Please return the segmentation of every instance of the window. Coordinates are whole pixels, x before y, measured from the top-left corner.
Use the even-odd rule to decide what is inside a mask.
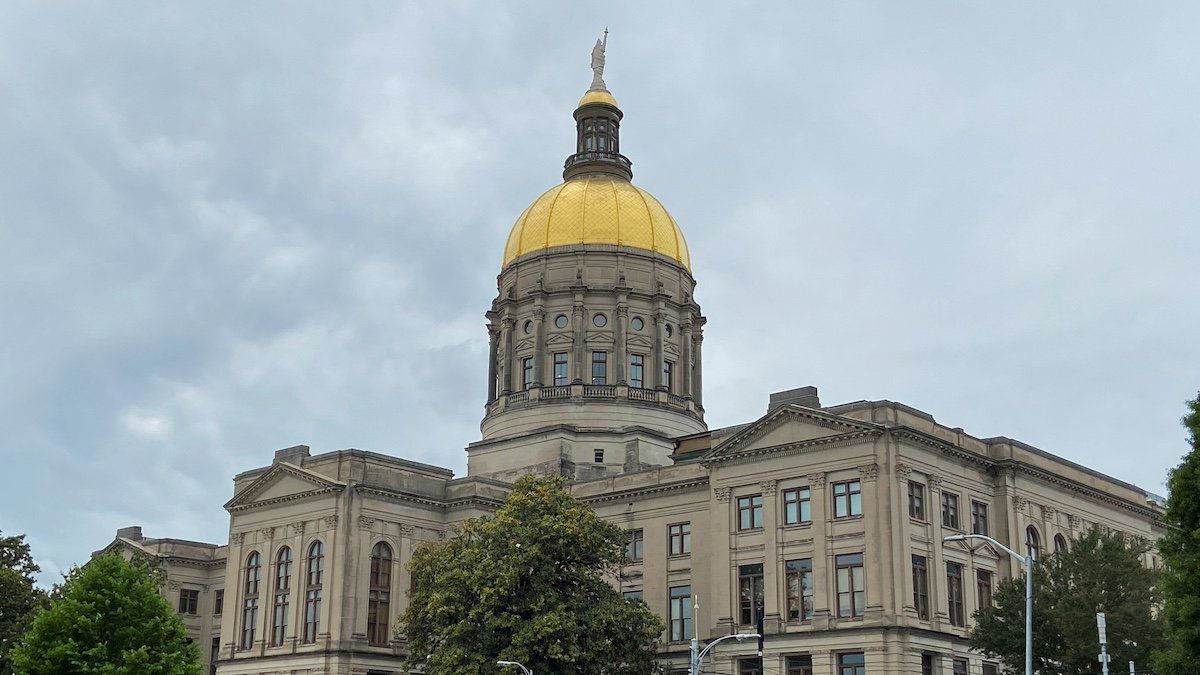
[[[789,656],[786,660],[786,675],[813,675],[812,657],[808,655],[803,656]]]
[[[242,627],[242,638],[241,645],[243,649],[248,649],[253,646],[257,621],[258,607],[258,598],[261,568],[261,559],[258,552],[252,552],[247,559],[245,575]]]
[[[664,361],[663,363],[662,380],[661,385],[669,392],[674,390],[673,383],[673,379],[674,363],[670,361]]]
[[[972,501],[971,507],[972,523],[972,534],[989,535],[988,512],[988,504],[976,501]]]
[[[276,562],[275,590],[273,604],[271,646],[282,646],[286,635],[290,590],[290,576],[292,564],[292,554],[290,548],[285,546],[278,551]]]
[[[738,659],[738,666],[737,675],[763,675],[762,662],[762,658],[744,658]]]
[[[833,483],[834,512],[835,518],[843,518],[861,515],[861,483],[857,480],[847,482]]]
[[[181,589],[179,597],[179,603],[178,610],[180,614],[196,615],[198,611],[199,590],[189,589]]]
[[[929,620],[929,595],[927,559],[923,556],[913,554],[912,559],[913,573],[914,605],[919,619]]]
[[[669,555],[677,555],[690,554],[691,550],[691,527],[690,522],[677,524],[669,525]]]
[[[593,323],[597,328],[601,328],[605,327],[607,323],[607,319],[606,314],[598,313],[593,316]]]
[[[865,612],[865,585],[863,561],[863,553],[835,556],[837,587],[837,617],[842,618],[853,618],[863,616]]]
[[[919,520],[924,521],[926,517],[925,512],[925,488],[924,484],[913,481],[908,482],[908,505],[910,517]]]
[[[631,321],[631,326],[635,331],[639,331],[643,330],[644,326],[644,320],[640,317],[634,317]]]
[[[568,317],[565,315],[561,314],[556,316],[555,320],[555,324],[557,328],[561,329],[566,328],[569,322]]]
[[[529,390],[533,380],[533,357],[527,357],[522,359],[522,390]]]
[[[786,561],[787,611],[787,620],[807,620],[812,618],[814,601],[812,562],[810,558]]]
[[[1054,544],[1054,553],[1057,554],[1065,552],[1068,550],[1068,545],[1066,539],[1060,534],[1056,534],[1053,540]]]
[[[998,664],[986,662],[982,664],[982,675],[999,675],[999,668]]]
[[[921,659],[921,675],[934,675],[934,656],[931,654],[922,654]]]
[[[643,601],[643,590],[631,590],[623,592],[623,598],[627,601]]]
[[[592,352],[592,374],[591,383],[594,385],[602,385],[607,384],[607,352]]]
[[[554,371],[554,386],[562,386],[567,385],[569,381],[568,376],[568,356],[566,352],[554,353],[553,357]]]
[[[303,643],[315,643],[319,631],[320,613],[321,609],[324,563],[324,547],[322,542],[316,541],[309,548],[306,585]]]
[[[214,606],[213,615],[220,616],[223,612],[223,599],[224,593],[223,589],[217,589],[214,594]]]
[[[673,587],[669,588],[669,624],[671,641],[680,641],[690,639],[693,633],[692,624],[692,605],[691,590],[690,585]]]
[[[600,464],[604,462],[604,449],[594,449],[594,463]]]
[[[643,560],[644,548],[643,530],[639,529],[627,530],[626,539],[625,554],[627,562],[640,562]]]
[[[529,334],[533,332],[534,327],[534,323],[530,320],[526,320],[523,325],[523,330],[525,334]]]
[[[977,590],[978,608],[984,608],[992,606],[993,602],[992,573],[987,570],[976,570],[977,584]]]
[[[636,388],[644,388],[645,384],[644,377],[644,355],[640,354],[630,354],[630,375],[629,386]]]
[[[838,675],[866,675],[865,655],[862,653],[851,653],[847,654],[838,654]]]
[[[764,610],[764,589],[763,564],[739,565],[739,589],[740,623],[744,625],[756,625]]]
[[[367,632],[369,643],[373,645],[386,646],[390,641],[389,631],[392,560],[392,550],[388,544],[379,541],[371,550]]]
[[[1026,534],[1026,540],[1027,550],[1035,559],[1039,557],[1040,551],[1040,536],[1035,526],[1031,525],[1027,527]]]
[[[952,671],[953,675],[968,675],[968,663],[966,659],[956,658],[952,660]]]
[[[739,497],[737,500],[738,518],[738,530],[749,530],[763,527],[763,500],[762,495],[754,495],[753,496]]]
[[[811,522],[810,487],[783,490],[784,514],[784,524],[807,523]]]
[[[959,529],[958,495],[953,493],[946,492],[942,492],[941,500],[942,520],[942,526],[956,530]]]
[[[946,562],[948,612],[951,625],[961,627],[965,626],[965,612],[963,598],[964,593],[963,584],[963,565],[956,563]]]

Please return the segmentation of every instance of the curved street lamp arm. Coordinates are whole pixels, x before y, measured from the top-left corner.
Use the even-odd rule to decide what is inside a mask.
[[[987,535],[975,534],[960,534],[945,537],[942,542],[957,541],[964,541],[972,539],[982,539],[1005,551],[1023,565],[1028,565],[1028,556],[1023,556],[1009,548],[1003,544]]]

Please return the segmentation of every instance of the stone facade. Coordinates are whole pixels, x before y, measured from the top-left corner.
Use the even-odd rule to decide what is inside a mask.
[[[575,114],[580,140],[561,193],[573,190],[581,216],[559,215],[550,206],[540,235],[514,231],[488,316],[489,380],[481,440],[467,446],[468,476],[378,453],[346,450],[314,455],[304,445],[277,451],[271,464],[235,476],[227,545],[142,538],[140,528],[123,529],[109,547],[157,556],[168,579],[162,592],[176,605],[182,589],[199,591],[198,605],[180,604],[191,635],[219,674],[398,674],[406,640],[389,630],[406,605],[410,554],[422,542],[443,540],[461,520],[485,514],[502,502],[513,478],[531,472],[565,475],[573,494],[630,533],[632,560],[612,582],[669,622],[660,645],[662,659],[683,672],[693,630],[702,640],[762,626],[766,641],[761,665],[752,644],[721,643],[709,663],[723,673],[838,674],[837,664],[861,659],[870,675],[931,672],[987,675],[993,666],[966,647],[971,614],[995,584],[1020,572],[1009,558],[986,545],[942,544],[946,535],[981,530],[1014,549],[1024,549],[1031,532],[1047,554],[1094,525],[1152,541],[1161,534],[1161,509],[1145,491],[1009,438],[977,438],[904,404],[875,400],[823,407],[813,386],[772,395],[763,417],[745,424],[710,431],[704,423],[702,349],[704,318],[694,298],[695,284],[680,231],[647,193],[616,189],[631,176],[629,159],[616,153],[621,112],[608,91],[587,94]],[[643,200],[646,216],[622,215],[620,194]],[[603,207],[606,192],[588,196],[588,179],[611,187],[615,207]],[[217,593],[225,593],[223,612],[213,608]],[[594,127],[607,135],[597,151]]]

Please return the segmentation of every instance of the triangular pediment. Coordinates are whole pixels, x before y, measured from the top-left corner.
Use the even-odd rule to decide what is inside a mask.
[[[228,510],[244,510],[343,490],[347,484],[286,462],[282,462],[273,466],[261,476],[236,494],[224,507]]]
[[[774,450],[786,450],[848,440],[859,437],[881,433],[883,429],[877,425],[831,414],[815,409],[792,405],[778,408],[713,448],[706,457],[706,461],[719,461],[741,455],[760,454]]]
[[[586,340],[587,344],[592,345],[610,345],[615,342],[611,334],[603,332],[593,332],[587,335]]]
[[[629,337],[627,340],[627,344],[632,348],[641,348],[650,351],[653,347],[653,341],[643,336],[634,335]]]
[[[995,546],[985,540],[971,539],[969,540],[954,540],[944,542],[944,546],[949,549],[955,549],[975,555],[980,555],[994,559],[999,559],[1002,555]]]
[[[680,355],[680,349],[675,345],[670,343],[664,344],[664,351],[667,355],[676,356]]]
[[[560,333],[555,333],[546,338],[545,343],[548,345],[570,345],[573,341],[572,337],[568,334]]]
[[[532,351],[534,347],[535,341],[533,338],[525,338],[518,341],[515,346],[515,350],[520,351]]]

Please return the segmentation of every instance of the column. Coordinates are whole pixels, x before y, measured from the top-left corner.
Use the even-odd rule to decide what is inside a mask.
[[[695,369],[693,385],[693,399],[696,406],[702,407],[702,358],[701,349],[703,338],[702,333],[696,332],[694,336],[694,357]]]
[[[543,386],[545,381],[543,378],[545,366],[544,350],[545,336],[545,310],[540,304],[534,308],[533,319],[535,326],[534,333],[535,337],[534,362],[534,368],[532,378],[532,386],[537,387]]]
[[[894,585],[889,562],[893,559],[884,545],[882,536],[886,521],[884,514],[887,507],[886,493],[881,489],[878,479],[879,465],[874,463],[858,467],[863,504],[863,518],[865,548],[864,556],[867,590],[866,619],[880,618],[886,606],[893,604],[885,599]]]
[[[647,379],[653,388],[658,388],[665,385],[663,378],[664,356],[664,329],[666,319],[665,314],[661,311],[657,311],[653,317],[655,325],[653,353],[653,364],[650,375]]]
[[[583,299],[582,293],[576,293],[573,308],[574,359],[574,375],[573,382],[578,383],[590,383],[590,378],[586,373],[585,366],[590,368],[590,359],[585,363],[586,334]]]
[[[764,630],[766,634],[780,633],[782,629],[781,597],[785,584],[781,581],[780,570],[781,564],[778,553],[778,522],[779,506],[777,502],[777,480],[765,480],[760,483],[763,497],[764,577]]]
[[[626,337],[628,322],[628,307],[626,303],[624,293],[619,297],[616,312],[614,328],[615,334],[615,342],[613,358],[614,372],[614,383],[620,385],[627,384],[627,360]]]
[[[503,355],[501,361],[501,376],[503,383],[502,393],[507,394],[514,392],[513,382],[514,380],[513,369],[513,344],[514,320],[506,316],[502,320]]]
[[[941,511],[942,479],[931,474],[928,478],[929,507],[928,511],[931,533],[931,549],[929,559],[929,596],[931,621],[936,629],[941,624],[949,625],[949,617],[947,604],[948,592],[945,562],[943,554],[943,539],[945,535],[942,528]],[[960,520],[961,518],[961,502],[960,504]]]
[[[679,368],[680,387],[678,392],[683,396],[691,398],[693,396],[692,389],[692,323],[689,317],[681,326],[681,342],[682,350]]]
[[[500,331],[490,326],[488,327],[489,340],[489,360],[487,402],[490,403],[496,400],[497,394],[498,346]]]
[[[811,498],[810,506],[813,523],[812,529],[814,554],[812,560],[813,564],[814,592],[814,610],[812,622],[815,629],[827,629],[830,623],[836,590],[835,569],[833,565],[832,552],[827,543],[829,531],[832,523],[829,512],[830,508],[825,473],[815,473],[808,476]],[[818,669],[813,672],[823,672]]]
[[[727,487],[715,487],[713,491],[713,499],[710,504],[711,522],[711,543],[713,554],[709,558],[711,565],[711,577],[714,583],[712,597],[709,601],[708,608],[701,604],[702,613],[707,612],[704,616],[711,617],[711,627],[706,635],[713,637],[732,633],[734,628],[733,613],[732,564],[733,554],[730,532],[732,514],[730,509],[731,489]]]

